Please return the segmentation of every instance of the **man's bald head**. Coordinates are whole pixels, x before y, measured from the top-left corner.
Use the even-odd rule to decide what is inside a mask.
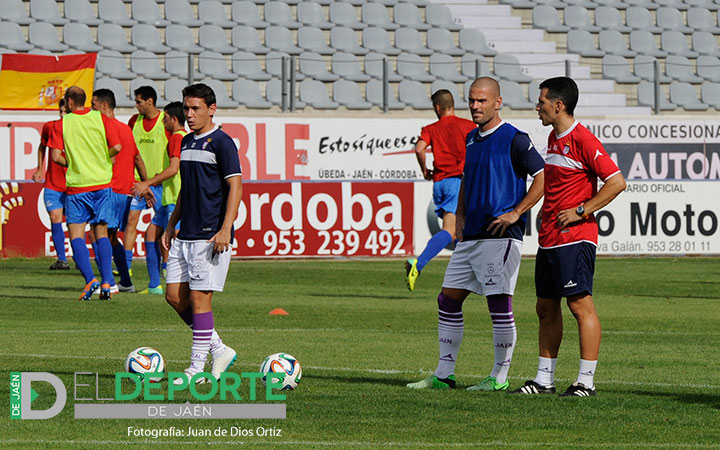
[[[71,112],[84,107],[87,98],[85,91],[81,88],[77,86],[72,86],[67,89],[65,94],[66,104],[67,109]]]
[[[473,81],[471,85],[471,89],[475,88],[478,89],[487,89],[489,94],[495,97],[500,97],[500,88],[499,83],[495,79],[488,77],[482,77]]]

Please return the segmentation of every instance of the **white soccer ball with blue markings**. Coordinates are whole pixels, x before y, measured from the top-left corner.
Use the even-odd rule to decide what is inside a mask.
[[[285,375],[282,381],[282,390],[294,390],[301,380],[302,374],[302,369],[300,364],[295,357],[286,353],[276,353],[265,358],[260,367],[260,372],[266,374],[271,372],[278,373],[284,373]],[[261,378],[264,384],[266,381],[266,375]]]
[[[146,374],[153,373],[160,373],[163,375],[149,376],[148,380],[152,382],[160,382],[164,376],[165,368],[165,364],[163,356],[156,349],[149,347],[141,347],[131,351],[125,362],[125,372],[138,374],[145,378]]]

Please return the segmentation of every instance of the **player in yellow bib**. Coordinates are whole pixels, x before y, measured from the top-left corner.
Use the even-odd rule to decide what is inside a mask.
[[[149,276],[150,280],[147,288],[140,294],[164,294],[160,281],[160,261],[166,261],[167,254],[157,243],[161,236],[175,207],[180,189],[180,176],[179,172],[181,141],[187,133],[184,128],[185,120],[182,102],[171,102],[163,110],[163,123],[166,130],[171,134],[163,160],[164,170],[146,181],[136,183],[133,189],[133,193],[138,196],[144,196],[151,190],[153,185],[162,184],[162,197],[161,206],[155,208],[155,214],[145,234],[146,256]],[[163,262],[163,267],[167,263]]]

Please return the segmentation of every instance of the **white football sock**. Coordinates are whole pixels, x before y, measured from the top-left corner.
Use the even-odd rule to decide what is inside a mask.
[[[554,384],[554,376],[557,358],[546,358],[540,356],[539,359],[538,368],[535,380],[534,381],[539,384],[543,386],[550,386]]]
[[[433,374],[439,378],[447,378],[449,375],[454,374],[454,370],[464,332],[464,323],[462,311],[458,312],[448,312],[438,309],[439,316],[438,325],[439,358],[437,368]]]
[[[594,388],[594,377],[596,370],[597,360],[592,361],[581,359],[579,373],[577,381],[582,384],[589,388]]]

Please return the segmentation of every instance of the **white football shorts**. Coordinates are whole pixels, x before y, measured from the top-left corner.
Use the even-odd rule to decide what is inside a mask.
[[[518,276],[521,259],[522,242],[514,239],[487,239],[458,242],[448,264],[442,286],[446,288],[462,289],[470,291],[482,296],[496,295],[501,294],[513,295]]]
[[[183,241],[174,239],[170,248],[168,258],[166,283],[189,283],[190,290],[205,291],[215,291],[222,292],[224,287],[229,267],[231,256],[230,250],[217,254],[213,254],[214,243],[203,241]]]

